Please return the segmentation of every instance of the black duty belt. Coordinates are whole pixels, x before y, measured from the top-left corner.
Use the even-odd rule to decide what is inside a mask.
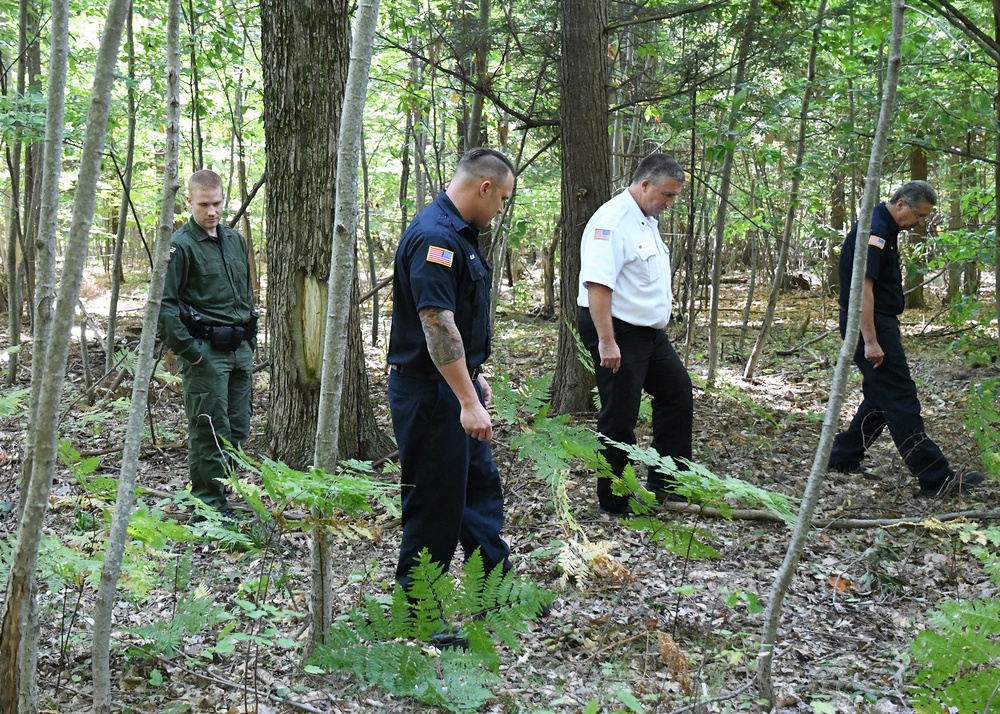
[[[408,377],[432,380],[444,380],[443,375],[437,370],[429,372],[401,365],[394,364],[389,367],[399,374]],[[468,368],[470,378],[474,381],[482,372],[481,368]]]

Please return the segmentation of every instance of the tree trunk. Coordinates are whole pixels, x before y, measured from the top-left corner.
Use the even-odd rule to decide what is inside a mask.
[[[332,258],[330,272],[320,395],[314,457],[314,466],[331,474],[337,471],[342,393],[348,347],[349,321],[344,319],[356,301],[351,300],[356,278],[357,210],[358,189],[357,181],[364,109],[380,0],[360,0],[357,15],[340,125]],[[311,547],[311,625],[309,651],[322,644],[333,623],[334,607],[333,571],[336,541],[328,527],[322,523],[322,513],[316,512],[318,526],[314,529]]]
[[[721,298],[721,278],[726,219],[730,192],[732,167],[735,151],[736,135],[736,125],[748,88],[744,86],[744,82],[747,59],[752,45],[759,7],[758,0],[751,0],[743,30],[738,55],[732,101],[726,134],[723,139],[726,144],[718,194],[718,205],[715,226],[715,237],[712,266],[711,295],[709,337],[709,361],[706,381],[709,386],[714,386],[719,354],[719,305]]]
[[[905,309],[926,309],[927,304],[923,282],[923,275],[926,270],[926,250],[924,246],[927,234],[927,225],[919,223],[909,230],[909,235],[917,238],[909,241],[908,259],[905,264],[905,278],[904,282],[905,304]],[[910,153],[910,180],[926,180],[928,175],[927,164],[927,154],[917,146]]]
[[[33,452],[30,481],[24,495],[18,529],[18,540],[12,555],[3,619],[0,628],[0,690],[6,694],[0,699],[0,714],[34,711],[36,705],[29,690],[32,677],[23,677],[20,668],[25,652],[38,637],[38,630],[27,627],[34,602],[34,586],[42,527],[55,467],[58,431],[59,402],[63,387],[76,302],[79,293],[91,229],[118,51],[130,0],[111,0],[97,58],[94,81],[73,207],[73,216],[66,247],[57,305],[45,357],[44,377],[34,414],[35,420],[29,445]]]
[[[1000,206],[994,212],[994,257],[995,299],[997,319],[1000,325]],[[1000,0],[993,0],[994,30],[994,39],[1000,45]],[[997,82],[994,106],[996,117],[1000,122],[1000,59],[997,59]],[[1000,162],[994,162],[994,201],[1000,200]],[[1000,157],[1000,132],[996,132],[994,157]],[[998,330],[998,348],[1000,348],[1000,330]]]
[[[477,87],[474,92],[470,114],[466,144],[467,148],[471,148],[483,145],[483,129],[484,89],[489,80],[487,65],[490,48],[490,36],[488,24],[491,4],[490,0],[478,0],[478,14],[475,27],[475,44],[473,66]]]
[[[855,254],[846,335],[839,354],[820,438],[797,518],[783,561],[776,575],[767,599],[758,660],[757,679],[761,696],[772,704],[774,699],[771,666],[784,599],[796,571],[808,534],[828,463],[834,437],[839,426],[840,415],[859,332],[862,295],[867,252],[863,247],[869,234],[871,217],[880,191],[880,171],[893,111],[900,66],[904,16],[904,0],[892,0],[892,29],[887,73],[879,118],[874,138],[859,218],[857,235],[859,246]]]
[[[124,242],[128,219],[128,209],[131,199],[131,191],[136,127],[135,74],[135,59],[132,9],[130,8],[126,29],[128,52],[128,72],[129,80],[127,92],[128,110],[129,114],[127,136],[126,160],[122,184],[123,191],[114,246],[111,274],[111,282],[106,343],[105,370],[110,369],[113,364],[116,345],[117,309],[123,275],[122,260]]]
[[[93,713],[98,714],[111,714],[110,640],[118,580],[127,538],[127,530],[135,499],[134,493],[150,380],[154,364],[153,351],[173,225],[174,207],[179,181],[180,89],[180,0],[169,0],[167,19],[167,82],[164,178],[154,262],[138,350],[115,507],[95,605],[92,648],[93,696]]]
[[[576,336],[576,324],[581,234],[591,215],[611,197],[608,126],[606,25],[607,21],[607,3],[602,0],[562,0],[562,59],[560,70],[562,100],[560,107],[561,153],[560,298],[560,321],[557,362],[553,384],[552,410],[557,413],[578,412],[592,409],[590,395],[594,380],[589,366],[581,362]]]
[[[323,354],[327,283],[331,261],[337,160],[337,137],[350,48],[348,3],[344,0],[330,3],[317,0],[289,3],[279,0],[262,0],[261,12],[264,83],[264,127],[268,147],[267,240],[268,280],[273,289],[267,291],[267,322],[271,362],[271,406],[267,432],[271,453],[295,468],[305,468],[313,463]]]
[[[194,9],[193,0],[188,0],[188,27],[190,42],[190,80],[192,152],[192,172],[199,170],[204,168],[203,145],[203,138],[201,128],[201,101],[199,85],[199,69],[197,59],[197,48],[198,28]]]
[[[826,6],[826,0],[821,0],[818,12],[811,46],[807,76],[807,83],[802,102],[795,165],[793,169],[789,204],[787,209],[777,264],[773,281],[761,328],[750,357],[747,362],[743,376],[746,381],[754,378],[756,369],[768,337],[774,314],[785,276],[787,260],[798,204],[801,168],[804,160],[808,115],[815,78],[816,58],[822,21]]]

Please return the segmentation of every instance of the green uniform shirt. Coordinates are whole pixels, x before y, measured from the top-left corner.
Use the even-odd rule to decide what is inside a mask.
[[[237,232],[221,223],[217,228],[218,238],[211,237],[192,218],[172,235],[169,260],[158,324],[160,336],[175,354],[195,363],[201,355],[201,348],[180,319],[179,312],[180,302],[200,313],[205,325],[233,326],[244,325],[249,321],[253,305],[249,263],[244,238]]]

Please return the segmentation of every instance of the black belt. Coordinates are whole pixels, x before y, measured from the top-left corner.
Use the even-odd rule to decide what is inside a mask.
[[[401,365],[391,364],[390,369],[395,371],[400,375],[408,377],[432,380],[444,380],[443,374],[436,370],[431,373]],[[481,373],[481,367],[467,369],[470,377],[474,382]]]

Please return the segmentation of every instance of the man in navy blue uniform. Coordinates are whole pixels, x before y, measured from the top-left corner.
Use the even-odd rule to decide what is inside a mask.
[[[479,237],[514,192],[514,167],[502,153],[479,147],[462,156],[451,184],[414,219],[401,238],[395,258],[392,324],[387,359],[390,366],[388,397],[401,466],[402,541],[395,579],[407,590],[411,570],[424,547],[446,571],[460,542],[466,558],[479,548],[487,573],[498,565],[509,570],[509,546],[499,535],[503,522],[503,496],[499,474],[491,455],[492,422],[487,411],[493,393],[481,371],[491,352],[490,299],[492,269],[479,247]]]
[[[933,187],[925,181],[912,181],[899,189],[888,203],[882,202],[874,209],[867,246],[867,262],[864,282],[860,332],[855,361],[863,376],[863,400],[847,430],[836,436],[830,459],[830,468],[847,473],[859,473],[865,453],[887,426],[895,444],[906,465],[919,482],[921,495],[932,498],[963,492],[983,481],[983,475],[976,471],[955,473],[938,447],[925,432],[915,385],[910,373],[900,335],[898,315],[904,310],[904,295],[897,234],[926,220],[938,200]],[[858,227],[856,223],[844,243],[839,262],[840,286],[840,330],[845,334]]]

